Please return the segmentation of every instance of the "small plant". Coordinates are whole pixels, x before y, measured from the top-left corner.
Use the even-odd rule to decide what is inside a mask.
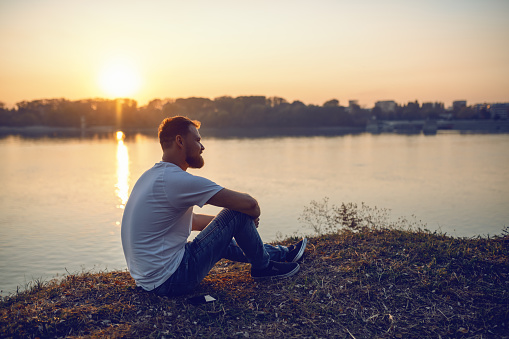
[[[509,237],[509,226],[504,226],[504,228],[502,230],[502,237]]]
[[[391,221],[390,216],[390,209],[373,207],[368,206],[362,202],[360,206],[355,203],[342,203],[338,206],[329,204],[329,198],[325,197],[320,203],[312,199],[309,206],[305,206],[303,212],[300,217],[299,221],[310,227],[319,235],[336,233],[341,229],[347,229],[355,231],[391,229],[416,229],[421,230],[423,226],[420,222],[410,221],[405,218],[400,218],[396,221]]]

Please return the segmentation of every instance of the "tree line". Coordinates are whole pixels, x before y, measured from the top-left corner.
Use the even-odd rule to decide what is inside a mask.
[[[60,127],[103,126],[115,126],[119,128],[154,128],[167,116],[182,115],[201,121],[207,127],[225,128],[232,127],[329,127],[341,126],[350,127],[363,127],[373,117],[384,120],[401,120],[438,119],[445,111],[442,104],[420,104],[416,101],[403,105],[396,105],[395,110],[386,112],[379,108],[365,109],[354,103],[346,107],[339,105],[339,101],[335,99],[329,100],[321,106],[307,105],[300,101],[289,102],[279,97],[251,96],[241,96],[237,97],[224,96],[213,99],[196,97],[172,99],[154,99],[145,106],[138,108],[137,101],[130,99],[88,99],[71,101],[66,99],[47,99],[19,102],[14,109],[8,109],[0,102],[0,126],[30,126],[39,125]],[[451,112],[452,118],[462,119],[489,118],[484,112],[468,107],[462,107]]]

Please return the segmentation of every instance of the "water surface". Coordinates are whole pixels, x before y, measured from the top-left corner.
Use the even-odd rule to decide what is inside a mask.
[[[299,137],[240,139],[209,139],[204,135],[206,167],[191,173],[205,176],[226,187],[249,193],[258,199],[262,210],[260,232],[265,241],[274,241],[278,234],[311,233],[298,219],[305,207],[313,200],[321,201],[326,196],[332,204],[350,202],[391,209],[393,218],[414,216],[430,230],[439,230],[454,236],[499,235],[509,219],[507,204],[509,185],[506,169],[509,162],[509,134],[466,135],[456,134],[440,134],[433,136],[384,134],[380,135],[362,134],[335,137]],[[0,140],[0,285],[3,295],[35,279],[47,280],[55,276],[87,270],[126,269],[120,242],[120,223],[124,205],[135,180],[161,157],[160,146],[155,138],[138,135],[125,140],[107,139],[27,139],[10,137]],[[217,208],[206,206],[201,213],[217,213]]]

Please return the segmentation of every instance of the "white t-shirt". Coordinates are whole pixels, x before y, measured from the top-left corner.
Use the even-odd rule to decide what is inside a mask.
[[[223,188],[208,179],[192,175],[174,164],[166,162],[158,162],[141,176],[134,186],[125,208],[122,220],[121,233],[122,245],[128,268],[137,285],[149,291],[161,285],[173,274],[178,267],[183,257],[187,240],[191,232],[193,209],[194,205],[202,207],[208,200]]]

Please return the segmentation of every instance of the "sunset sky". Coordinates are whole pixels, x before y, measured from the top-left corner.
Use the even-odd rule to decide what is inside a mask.
[[[208,97],[250,95],[280,96],[288,100],[320,105],[333,98],[348,106],[348,100],[358,100],[362,107],[371,107],[377,100],[394,100],[399,103],[439,101],[448,106],[455,100],[467,100],[469,104],[485,102],[509,102],[509,0],[438,0],[276,1],[171,1],[88,0],[84,1],[54,0],[0,0],[0,101],[11,107],[18,101],[51,98],[77,99],[127,97],[135,99],[141,107],[156,98]]]

